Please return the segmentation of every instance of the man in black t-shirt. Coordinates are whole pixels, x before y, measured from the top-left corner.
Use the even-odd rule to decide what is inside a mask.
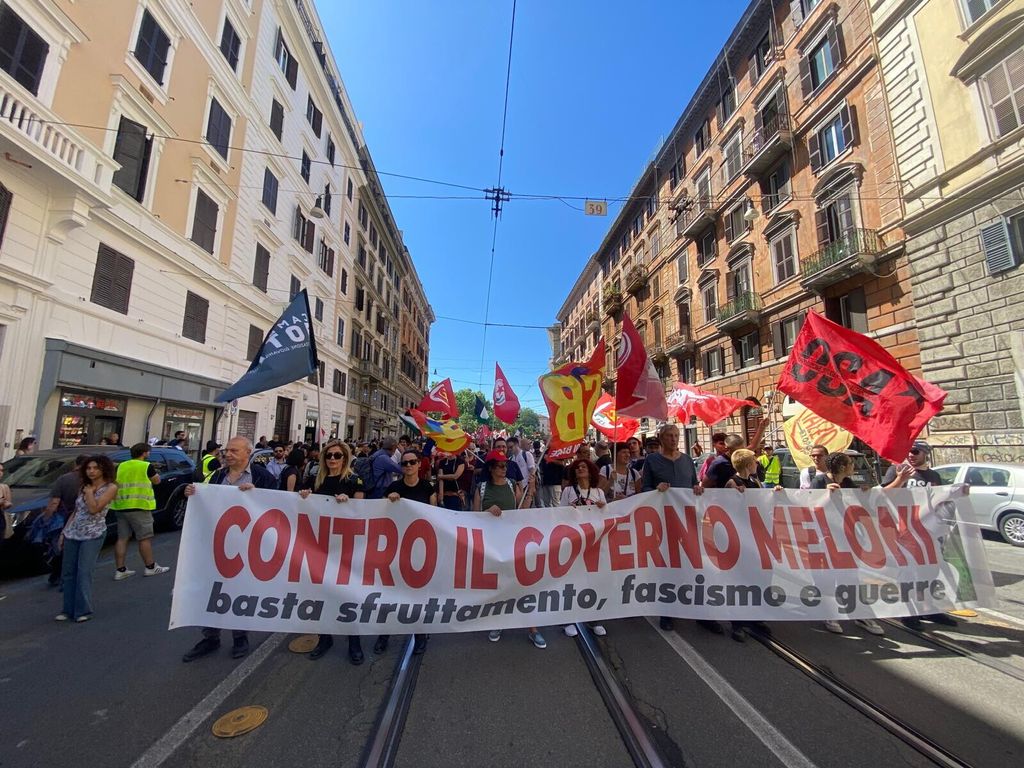
[[[726,488],[728,482],[735,474],[731,459],[732,452],[744,446],[743,438],[737,434],[728,434],[725,439],[723,449],[718,455],[714,457],[701,483],[706,488]]]
[[[419,478],[420,457],[418,453],[407,449],[402,455],[400,464],[402,473],[402,477],[390,484],[384,493],[384,497],[394,502],[401,498],[409,499],[433,506],[437,506],[437,498],[434,486],[431,482]]]

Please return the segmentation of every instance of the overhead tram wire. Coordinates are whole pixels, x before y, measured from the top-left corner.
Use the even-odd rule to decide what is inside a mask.
[[[512,58],[516,10],[516,0],[513,0],[510,29],[503,111],[502,126],[500,144],[497,183],[493,189],[484,192],[493,193],[494,209],[494,218],[485,305],[478,386],[482,386],[484,361],[486,352],[487,333],[496,245],[497,232],[503,202],[509,199],[509,195],[504,190],[501,185],[506,134]]]

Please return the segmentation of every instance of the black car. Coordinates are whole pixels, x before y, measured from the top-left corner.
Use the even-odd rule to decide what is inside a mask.
[[[4,462],[4,482],[10,486],[14,505],[10,510],[14,523],[13,537],[0,542],[0,565],[9,566],[16,562],[30,562],[37,557],[36,549],[24,539],[35,520],[48,505],[52,488],[59,477],[74,468],[75,458],[79,455],[108,455],[115,465],[130,458],[130,449],[115,446],[97,445],[43,450]],[[166,530],[179,529],[183,523],[186,506],[184,487],[192,481],[196,465],[185,453],[177,449],[158,446],[151,449],[148,459],[158,471],[162,481],[154,487],[157,508],[154,513],[154,526]],[[107,514],[107,538],[116,535],[116,518],[112,511]]]
[[[850,480],[859,488],[871,487],[877,484],[875,475],[867,458],[863,453],[852,450],[846,450],[845,453],[850,456],[854,464],[854,473]],[[780,484],[786,488],[800,488],[800,469],[796,464],[788,448],[777,448],[774,453],[779,458],[781,471]]]

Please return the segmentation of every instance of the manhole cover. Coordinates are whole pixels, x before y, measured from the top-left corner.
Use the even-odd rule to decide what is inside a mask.
[[[296,637],[290,642],[288,647],[291,652],[298,654],[305,654],[311,652],[316,646],[319,639],[319,635],[307,634]]]
[[[239,736],[249,732],[260,726],[268,718],[268,710],[261,706],[247,706],[232,711],[218,719],[212,727],[212,731],[215,736],[222,738],[229,738]]]

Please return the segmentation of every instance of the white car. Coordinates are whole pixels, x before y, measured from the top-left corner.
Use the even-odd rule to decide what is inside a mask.
[[[969,497],[974,516],[972,521],[982,528],[999,532],[1006,541],[1015,546],[1024,547],[1024,465],[1004,463],[973,463],[951,464],[934,467],[945,484],[962,483],[970,486]]]

